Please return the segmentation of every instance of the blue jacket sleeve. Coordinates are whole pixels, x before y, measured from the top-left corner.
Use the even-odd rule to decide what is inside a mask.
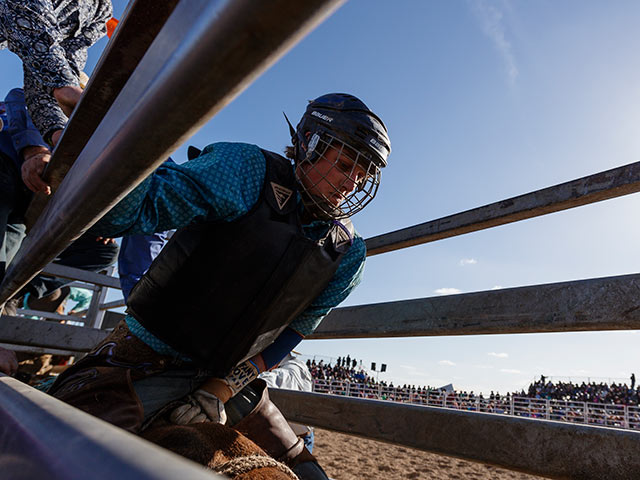
[[[146,234],[180,228],[199,220],[233,221],[246,213],[256,204],[263,185],[266,168],[266,161],[259,148],[255,145],[227,143],[218,143],[206,147],[199,157],[180,165],[167,161],[122,200],[91,229],[92,233],[99,236],[117,237],[123,235]]]
[[[33,123],[27,111],[23,90],[17,88],[11,90],[6,96],[5,101],[7,113],[8,127],[8,132],[12,139],[12,143],[14,148],[19,155],[19,160],[21,164],[23,160],[21,152],[25,148],[31,146],[36,146],[49,147],[44,141],[38,130]]]

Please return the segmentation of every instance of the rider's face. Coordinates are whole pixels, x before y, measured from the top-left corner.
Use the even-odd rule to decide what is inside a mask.
[[[353,192],[365,180],[366,172],[361,166],[356,165],[349,152],[329,146],[324,154],[320,156],[314,164],[305,163],[298,167],[303,170],[304,174],[300,176],[305,187],[310,194],[323,198],[335,207],[339,207],[346,197]]]

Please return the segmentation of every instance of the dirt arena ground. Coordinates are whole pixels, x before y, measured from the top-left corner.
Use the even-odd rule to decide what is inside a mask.
[[[414,479],[426,479],[487,480],[491,479],[504,480],[539,480],[541,477],[524,474],[481,464],[429,453],[413,449],[360,438],[316,428],[314,454],[330,477],[337,480],[383,479],[387,480]]]

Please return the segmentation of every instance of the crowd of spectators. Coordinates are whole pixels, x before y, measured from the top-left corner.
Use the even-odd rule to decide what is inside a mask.
[[[562,382],[554,382],[544,376],[530,384],[526,390],[504,394],[491,391],[489,395],[478,393],[454,390],[452,385],[441,387],[406,385],[394,386],[392,382],[378,381],[358,361],[348,356],[335,362],[308,360],[307,365],[314,381],[314,390],[319,393],[326,393],[356,397],[451,408],[461,410],[503,414],[550,420],[582,423],[640,430],[640,418],[639,393],[635,386],[635,375],[632,374],[630,383]]]
[[[498,411],[505,409],[511,402],[512,397],[573,402],[581,402],[614,405],[623,405],[636,406],[640,405],[640,389],[636,388],[634,373],[630,379],[630,383],[562,382],[554,382],[542,375],[539,380],[532,382],[526,390],[504,394],[492,391],[489,395],[477,394],[472,391],[454,391],[452,386],[439,387],[408,385],[394,386],[393,382],[378,381],[362,366],[362,362],[347,356],[338,358],[335,363],[308,359],[307,363],[313,379],[319,381],[320,386],[331,386],[335,387],[339,384],[350,384],[350,396],[380,397],[393,400],[408,401],[415,403],[428,403],[427,398],[444,398],[443,402],[457,408],[462,408],[480,403]]]
[[[587,382],[576,383],[568,382],[558,382],[554,383],[543,376],[538,380],[530,384],[529,388],[526,392],[522,392],[518,395],[532,398],[554,400],[560,400],[621,405],[632,405],[637,406],[640,402],[640,393],[635,386],[635,375],[632,375],[630,385],[614,382],[610,384],[605,383]]]
[[[306,362],[313,379],[345,382],[354,383],[375,384],[375,379],[371,378],[354,357],[353,359],[348,355],[345,357],[339,357],[333,366],[329,363],[324,363],[323,359],[317,362],[313,359]]]

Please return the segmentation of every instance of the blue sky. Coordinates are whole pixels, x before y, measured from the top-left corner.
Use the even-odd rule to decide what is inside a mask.
[[[355,93],[383,118],[390,130],[393,152],[377,199],[353,220],[363,237],[380,234],[639,160],[640,129],[640,38],[637,33],[640,3],[632,1],[493,1],[351,0],[321,25],[198,132],[190,143],[201,147],[216,141],[242,141],[280,152],[289,140],[282,110],[292,119],[300,117],[307,100],[333,90]],[[446,292],[468,292],[638,272],[638,195],[627,197],[370,258],[362,285],[344,304],[349,305],[434,296]],[[452,382],[456,388],[486,392],[520,389],[538,375],[584,377],[628,378],[632,371],[640,372],[639,337],[635,332],[589,333],[420,338],[376,340],[304,341],[299,350],[306,354],[335,357],[345,355],[389,365],[383,377],[394,382],[439,385]],[[21,84],[21,65],[15,54],[0,52],[0,92]],[[103,40],[90,51],[89,74],[107,41]],[[184,146],[173,155],[178,162],[185,160]],[[117,17],[127,2],[114,1]],[[163,119],[149,120],[171,122],[171,112]]]

